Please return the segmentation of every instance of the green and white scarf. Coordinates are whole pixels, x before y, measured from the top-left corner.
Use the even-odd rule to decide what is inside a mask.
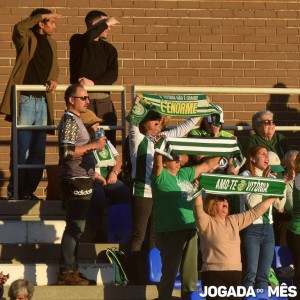
[[[204,138],[173,138],[169,137],[163,140],[157,146],[155,151],[156,151],[172,159],[173,159],[173,155],[185,154],[192,155],[202,155],[218,157],[233,157],[233,163],[235,167],[241,167],[245,163],[245,159],[241,151],[235,138],[214,138],[210,137]]]
[[[204,189],[206,193],[219,194],[225,195],[236,194],[241,194],[256,193],[265,196],[283,197],[286,185],[284,180],[280,179],[260,177],[239,176],[219,174],[202,174],[199,178],[199,185]],[[195,194],[194,193],[194,198],[199,195],[201,191]]]
[[[150,109],[154,109],[160,113],[164,115],[172,116],[177,117],[199,117],[214,114],[220,113],[219,108],[214,104],[207,101],[205,94],[171,94],[167,95],[147,94],[140,94],[140,102],[134,106],[130,113],[127,117],[127,121],[137,125],[144,119]]]
[[[93,152],[97,162],[97,166],[99,167],[103,167],[114,166],[116,163],[115,159],[113,155],[109,146],[109,145],[106,144],[104,148],[100,150],[94,150]]]

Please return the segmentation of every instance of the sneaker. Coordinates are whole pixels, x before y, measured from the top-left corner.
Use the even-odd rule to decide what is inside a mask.
[[[39,198],[33,194],[30,195],[26,195],[21,197],[20,199],[27,200],[36,200],[34,201],[44,200]]]
[[[57,279],[57,284],[60,285],[76,285],[85,286],[90,284],[90,281],[82,274],[77,271],[73,270],[71,270],[63,273],[59,273]]]

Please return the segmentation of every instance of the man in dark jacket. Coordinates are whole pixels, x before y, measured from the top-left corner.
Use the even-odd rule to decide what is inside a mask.
[[[88,30],[83,34],[74,34],[70,40],[70,81],[72,84],[77,83],[84,85],[111,85],[118,79],[118,56],[116,48],[105,40],[107,39],[111,26],[115,25],[119,23],[116,19],[109,17],[103,12],[97,10],[93,10],[86,15],[85,22]],[[111,100],[109,92],[89,92],[90,100],[89,109],[93,111],[102,121],[101,125],[110,125],[112,126],[117,124],[117,118],[114,106]],[[116,132],[111,130],[106,132],[107,137],[115,147],[116,144]]]

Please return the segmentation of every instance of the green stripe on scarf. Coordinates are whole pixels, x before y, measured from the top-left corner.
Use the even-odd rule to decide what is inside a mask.
[[[209,137],[203,138],[172,138],[168,137],[162,141],[156,149],[156,151],[172,159],[173,155],[183,154],[194,155],[202,155],[218,157],[233,157],[235,167],[240,167],[244,164],[245,160],[241,152],[236,139],[234,138],[213,138]]]
[[[219,194],[242,194],[255,193],[260,194],[266,196],[283,197],[286,184],[285,184],[284,180],[271,178],[260,177],[238,176],[218,174],[201,174],[199,181],[200,186],[204,189],[206,193]]]

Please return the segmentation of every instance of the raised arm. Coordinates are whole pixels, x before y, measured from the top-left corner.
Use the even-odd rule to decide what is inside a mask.
[[[153,163],[152,174],[156,177],[160,175],[163,169],[163,162],[162,155],[160,153],[156,152],[154,154],[154,161]]]
[[[207,214],[205,212],[203,208],[203,200],[202,195],[201,193],[194,201],[194,215],[196,224],[200,232],[201,233],[205,231],[209,223],[211,217]]]

